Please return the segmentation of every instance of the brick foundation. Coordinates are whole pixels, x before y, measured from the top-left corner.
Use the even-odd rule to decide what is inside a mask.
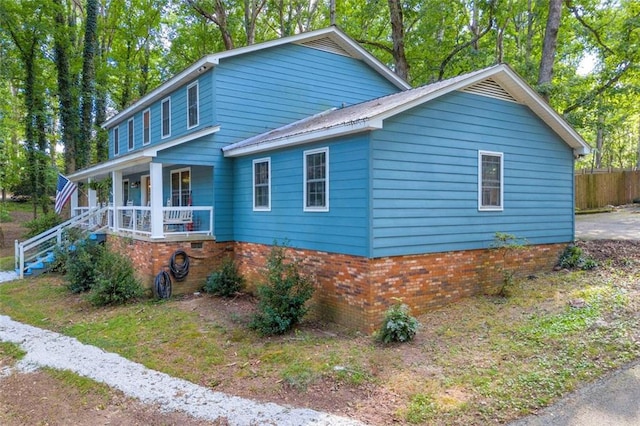
[[[288,252],[291,257],[300,261],[305,273],[313,277],[316,288],[311,308],[322,318],[367,332],[377,330],[384,313],[399,298],[411,308],[412,314],[417,315],[466,297],[496,292],[503,280],[502,271],[506,269],[524,276],[552,269],[566,244],[532,246],[510,253],[506,258],[497,250],[474,250],[370,259],[362,257],[315,251],[289,248]],[[131,257],[139,277],[146,286],[152,287],[155,276],[163,269],[168,270],[171,255],[178,249],[185,250],[190,257],[190,273],[183,282],[173,282],[173,294],[190,293],[201,289],[208,275],[217,268],[224,257],[233,255],[241,272],[246,279],[248,292],[254,291],[257,284],[264,282],[265,265],[271,246],[259,244],[236,242],[217,243],[212,240],[164,241],[149,241],[109,235],[107,244]]]
[[[233,255],[233,243],[217,243],[211,239],[190,239],[186,241],[156,241],[135,239],[111,234],[107,238],[107,246],[130,257],[133,263],[137,276],[145,287],[152,289],[156,275],[163,270],[169,271],[170,258],[176,250],[184,250],[189,257],[189,273],[183,281],[179,282],[172,278],[172,293],[176,295],[192,293],[201,290],[205,283],[208,275],[217,268],[224,257]]]

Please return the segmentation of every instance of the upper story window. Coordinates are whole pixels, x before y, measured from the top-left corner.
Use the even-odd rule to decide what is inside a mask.
[[[143,145],[146,145],[150,143],[151,129],[151,125],[150,121],[151,117],[150,113],[150,109],[146,109],[143,113],[142,115],[143,127]]]
[[[187,206],[191,205],[191,201],[190,168],[171,170],[171,197],[170,201],[172,206]]]
[[[270,211],[271,186],[270,183],[270,161],[269,157],[264,159],[257,159],[253,161],[253,209],[261,211]]]
[[[113,131],[113,140],[114,152],[114,156],[120,155],[119,154],[119,127],[115,127]]]
[[[328,148],[321,149],[311,150],[304,152],[304,211],[329,211],[329,173]]]
[[[132,118],[128,120],[128,149],[129,151],[133,150],[135,141],[134,138],[134,119]]]
[[[197,126],[199,123],[199,103],[198,82],[196,81],[187,87],[187,104],[188,112],[187,110],[188,119],[187,128],[191,128]]]
[[[171,98],[166,98],[161,103],[161,134],[162,138],[170,137],[171,131]]]
[[[503,173],[503,153],[495,152],[479,151],[478,164],[479,173],[478,180],[478,209],[486,211],[499,211],[503,210],[503,188],[504,184]]]

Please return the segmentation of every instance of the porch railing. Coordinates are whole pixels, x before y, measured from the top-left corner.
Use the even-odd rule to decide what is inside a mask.
[[[188,206],[186,207],[163,207],[162,214],[163,230],[164,236],[177,235],[213,235],[213,208],[206,206]],[[151,230],[152,212],[150,207],[142,206],[120,206],[115,209],[109,206],[109,228],[116,232],[129,233],[146,236],[151,236]]]

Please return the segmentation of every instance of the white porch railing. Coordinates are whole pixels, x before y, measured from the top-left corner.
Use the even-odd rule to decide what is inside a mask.
[[[106,227],[106,217],[107,207],[88,209],[57,226],[50,229],[23,242],[15,241],[15,267],[21,279],[24,278],[25,265],[42,257],[52,250],[55,246],[59,246],[63,242],[65,235],[65,231],[71,228],[77,228],[86,233],[99,230]]]
[[[162,211],[163,233],[165,236],[176,235],[181,235],[185,236],[192,235],[213,235],[213,208],[205,206],[189,206],[185,207],[163,207]],[[146,236],[151,236],[152,211],[150,207],[142,206],[120,206],[115,209],[109,206],[109,219],[108,221],[110,229],[119,233],[128,233]]]

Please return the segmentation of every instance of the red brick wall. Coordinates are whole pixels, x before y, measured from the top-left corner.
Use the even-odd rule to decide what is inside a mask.
[[[172,254],[177,250],[184,250],[189,257],[189,273],[183,281],[179,282],[172,277],[172,293],[177,295],[191,293],[198,291],[204,286],[207,276],[218,267],[222,259],[226,256],[233,256],[233,243],[217,243],[213,240],[165,241],[152,241],[133,239],[115,235],[107,235],[107,245],[111,248],[131,257],[137,276],[146,288],[153,288],[155,276],[164,269],[168,272]]]
[[[323,318],[371,333],[378,328],[384,313],[398,298],[409,305],[413,314],[417,315],[466,297],[497,292],[502,282],[505,261],[509,270],[513,270],[524,276],[552,269],[565,245],[551,245],[529,246],[525,249],[512,252],[505,257],[497,250],[475,250],[373,259],[315,251],[288,249],[291,256],[301,262],[306,273],[314,278],[316,289],[313,300],[313,307]],[[262,281],[266,257],[270,250],[270,246],[248,243],[235,243],[235,258],[242,274],[254,283]]]
[[[367,332],[378,329],[385,311],[399,299],[410,306],[412,314],[417,315],[466,297],[497,292],[502,282],[504,270],[514,271],[524,276],[552,269],[565,244],[529,246],[524,249],[511,252],[505,256],[498,250],[474,250],[372,259],[333,253],[288,248],[288,255],[301,262],[304,272],[312,277],[316,290],[311,305],[313,311],[322,318]],[[154,278],[163,268],[168,270],[171,255],[178,249],[184,250],[190,257],[190,272],[184,282],[172,282],[173,294],[182,294],[200,290],[211,272],[217,268],[224,257],[234,256],[240,271],[246,279],[248,292],[254,291],[257,285],[264,282],[265,264],[272,246],[249,243],[217,243],[212,240],[174,242],[162,241],[146,241],[108,235],[108,245],[131,257],[139,277],[147,287],[152,287]],[[201,248],[192,248],[192,243],[201,244]]]

